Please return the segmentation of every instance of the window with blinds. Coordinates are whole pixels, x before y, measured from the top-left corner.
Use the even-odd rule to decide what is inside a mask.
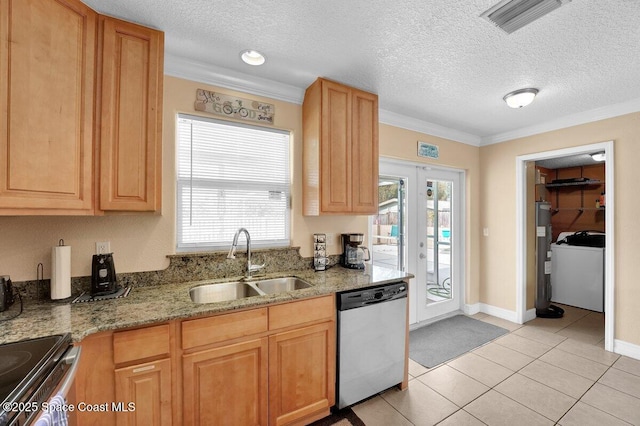
[[[287,246],[290,241],[290,156],[290,133],[285,131],[180,114],[177,120],[177,249],[182,250],[228,248],[238,227],[245,227],[250,233],[253,246]]]

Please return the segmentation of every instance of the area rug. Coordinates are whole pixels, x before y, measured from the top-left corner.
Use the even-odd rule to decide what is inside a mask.
[[[331,413],[331,415],[315,422],[310,424],[309,426],[365,426],[365,424],[352,410],[348,407],[341,410],[336,411]]]
[[[467,352],[507,333],[506,329],[462,315],[457,315],[414,330],[410,332],[410,346],[409,355],[411,359],[428,368],[432,368]]]

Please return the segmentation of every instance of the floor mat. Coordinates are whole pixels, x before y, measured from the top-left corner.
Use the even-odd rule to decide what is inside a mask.
[[[410,332],[410,358],[426,367],[431,368],[450,360],[488,342],[500,336],[509,333],[506,329],[462,315],[457,315],[417,329]]]

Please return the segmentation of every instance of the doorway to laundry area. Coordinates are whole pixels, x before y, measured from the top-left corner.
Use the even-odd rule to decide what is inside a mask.
[[[517,202],[516,209],[516,247],[517,251],[516,262],[516,318],[522,323],[535,319],[535,309],[527,309],[527,258],[533,255],[527,243],[529,237],[527,231],[529,222],[533,219],[528,215],[528,203],[535,198],[530,195],[533,187],[527,172],[527,164],[538,161],[599,152],[604,152],[606,157],[605,179],[606,185],[606,213],[604,226],[606,237],[606,246],[604,264],[604,302],[605,318],[604,349],[614,352],[614,311],[615,307],[614,292],[614,269],[615,247],[614,222],[615,200],[613,140],[594,144],[518,156],[516,160],[516,174],[517,178],[516,197]]]

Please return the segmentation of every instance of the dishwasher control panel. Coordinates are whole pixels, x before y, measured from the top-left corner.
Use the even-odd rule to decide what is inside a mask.
[[[361,289],[340,293],[338,295],[338,310],[344,310],[356,308],[372,304],[393,300],[407,296],[407,283],[401,282],[370,288]]]

